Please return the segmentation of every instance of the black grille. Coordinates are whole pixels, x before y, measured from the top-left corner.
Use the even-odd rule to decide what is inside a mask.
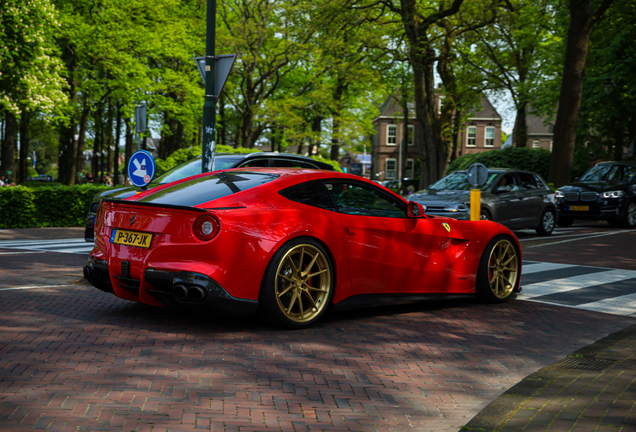
[[[578,201],[579,197],[579,196],[578,192],[569,192],[565,193],[565,200],[570,201]]]
[[[133,294],[139,295],[140,285],[140,280],[131,279],[131,278],[122,277],[114,276],[117,286]]]
[[[594,201],[598,199],[599,194],[596,192],[582,192],[581,195],[581,200],[584,201]]]

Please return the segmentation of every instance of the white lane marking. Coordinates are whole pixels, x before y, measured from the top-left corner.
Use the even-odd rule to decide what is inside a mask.
[[[71,284],[66,284],[68,285],[51,285],[37,286],[17,287],[0,288],[0,291],[17,290],[41,289],[46,288],[54,288],[61,287],[76,286]]]
[[[612,298],[604,299],[599,301],[578,305],[577,308],[593,311],[601,312],[619,315],[627,315],[636,316],[636,294],[630,294]]]
[[[63,253],[88,254],[93,248],[95,244],[86,242],[82,239],[76,239],[71,239],[37,240],[38,241],[30,240],[0,241],[0,248],[35,251],[41,251]]]
[[[624,231],[615,231],[615,232],[599,234],[584,236],[577,238],[566,240],[548,243],[546,243],[535,245],[527,246],[524,248],[531,248],[545,246],[558,244],[587,239],[612,235],[619,234],[626,234],[626,232]]]
[[[5,255],[24,254],[38,254],[46,252],[47,251],[33,250],[35,251],[17,252],[0,252],[0,255]]]
[[[593,236],[600,235],[605,235],[617,233],[618,231],[614,232],[609,233],[595,233],[573,234],[563,234],[565,235],[557,234],[559,235],[554,234],[550,237],[542,236],[537,236],[530,238],[519,239],[520,242],[527,241],[533,241],[551,239],[560,239],[574,237],[583,237],[593,235]]]
[[[49,244],[57,244],[61,243],[65,244],[74,243],[88,243],[81,239],[45,239],[40,240],[20,240],[0,241],[0,246],[17,246]]]
[[[579,267],[579,265],[575,265],[554,263],[537,263],[535,264],[528,264],[522,266],[522,276],[524,275],[546,271],[554,270],[557,269],[575,267]]]
[[[593,286],[611,283],[628,279],[636,278],[636,271],[622,270],[612,270],[608,271],[553,280],[523,286],[523,290],[518,298],[524,300],[547,295],[576,290]]]

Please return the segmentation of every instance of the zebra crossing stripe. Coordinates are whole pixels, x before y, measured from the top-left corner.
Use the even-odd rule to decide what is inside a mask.
[[[636,316],[636,294],[630,294],[628,295],[620,296],[589,303],[578,305],[577,308],[593,311],[601,312],[620,315],[627,315]]]
[[[559,269],[571,267],[577,267],[576,265],[553,263],[546,263],[540,262],[542,263],[536,263],[524,265],[522,267],[522,276],[524,275],[541,272]]]
[[[525,285],[521,294],[518,298],[523,300],[585,288],[629,279],[636,278],[636,271],[622,270],[609,270],[604,272],[582,275]],[[521,270],[523,275],[525,270]]]

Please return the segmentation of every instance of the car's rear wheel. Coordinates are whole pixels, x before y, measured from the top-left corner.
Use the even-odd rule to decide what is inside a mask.
[[[623,227],[633,229],[636,225],[636,201],[632,200],[626,204],[622,220]]]
[[[556,221],[556,214],[552,209],[548,208],[544,210],[541,216],[539,225],[536,229],[537,234],[542,235],[550,235],[554,229]]]
[[[573,222],[573,219],[570,217],[563,216],[559,216],[558,218],[557,225],[561,227],[568,227],[572,226]]]
[[[312,239],[303,238],[290,241],[278,250],[274,255],[265,273],[259,297],[259,312],[264,319],[273,321],[277,325],[294,329],[304,328],[313,325],[324,313],[331,300],[334,289],[334,272],[330,257],[321,244]]]
[[[503,302],[511,295],[514,289],[518,287],[520,280],[520,254],[513,240],[508,235],[499,235],[489,242],[483,253],[479,266],[476,284],[476,291],[477,295],[481,300],[492,303]]]

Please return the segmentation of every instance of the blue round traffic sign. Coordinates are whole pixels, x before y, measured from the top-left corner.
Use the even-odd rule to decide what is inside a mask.
[[[128,175],[133,185],[137,187],[144,187],[151,182],[156,172],[156,165],[153,156],[148,152],[144,150],[139,150],[133,154],[130,159],[127,167],[128,171]]]

